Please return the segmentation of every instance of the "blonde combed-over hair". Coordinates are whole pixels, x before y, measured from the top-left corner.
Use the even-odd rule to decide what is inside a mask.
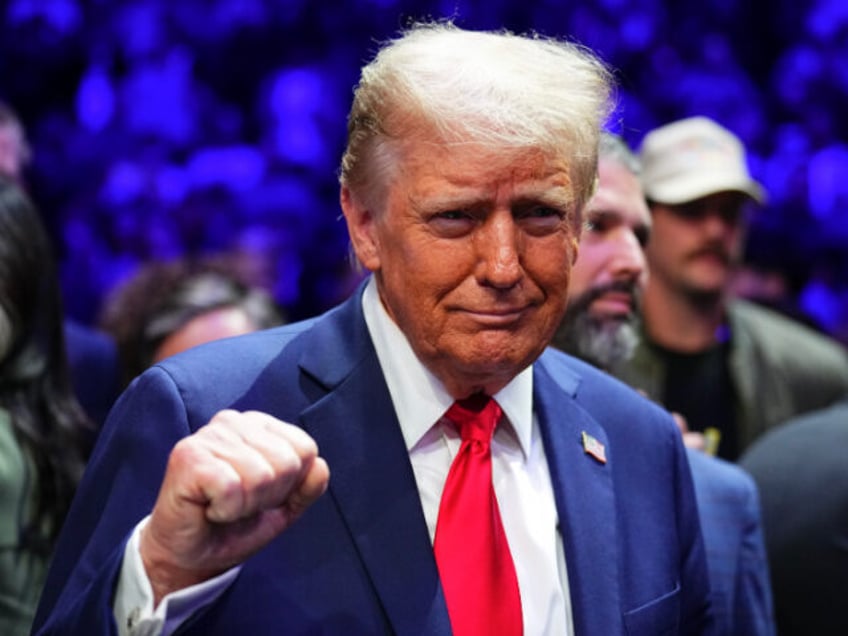
[[[491,32],[466,31],[448,23],[416,24],[384,46],[362,70],[348,120],[348,143],[341,162],[340,183],[362,198],[370,199],[389,178],[403,141],[417,139],[445,145],[474,143],[488,150],[537,150],[568,160],[579,208],[583,207],[593,191],[596,178],[599,134],[611,110],[612,78],[604,63],[588,50],[576,44],[535,35],[517,35],[507,31]]]

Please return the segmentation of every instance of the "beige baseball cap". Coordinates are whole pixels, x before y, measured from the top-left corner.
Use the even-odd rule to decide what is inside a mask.
[[[646,197],[652,201],[673,205],[689,202],[721,191],[737,191],[746,194],[761,205],[766,201],[766,193],[761,184],[751,178],[746,163],[745,150],[740,140],[728,130],[709,118],[699,116],[680,120],[655,129],[644,137],[639,151],[642,167],[641,178]]]

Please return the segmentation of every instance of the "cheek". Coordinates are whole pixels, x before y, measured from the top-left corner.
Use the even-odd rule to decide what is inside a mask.
[[[644,251],[646,259],[649,263],[663,260],[666,255],[672,258],[674,253],[678,251],[683,252],[686,250],[689,242],[688,234],[684,232],[676,232],[672,229],[666,228],[664,224],[655,224],[651,231],[650,239],[645,247]]]
[[[442,322],[442,307],[446,298],[453,298],[467,274],[459,259],[444,250],[432,249],[426,246],[406,247],[390,252],[390,256],[383,259],[383,267],[381,275],[386,297],[397,320],[409,326],[414,326],[416,331],[430,330]]]
[[[535,260],[536,268],[540,271],[545,271],[547,278],[556,279],[566,283],[576,275],[580,275],[579,269],[586,270],[592,261],[591,253],[584,254],[578,243],[576,238],[570,237],[561,242],[531,246],[529,252]]]
[[[395,262],[395,269],[403,272],[403,278],[399,283],[405,285],[411,294],[444,293],[461,285],[465,280],[473,277],[478,258],[472,245],[467,241],[450,241],[436,239],[422,232],[415,240],[408,241],[394,254]]]
[[[729,240],[735,252],[741,252],[744,244],[745,238],[745,233],[743,229],[739,227],[729,232]]]
[[[546,301],[546,310],[554,312],[563,311],[568,297],[574,295],[575,287],[579,288],[588,284],[588,279],[585,275],[586,270],[585,263],[581,265],[582,254],[572,266],[572,251],[563,251],[561,243],[556,249],[542,249],[530,250],[535,253],[532,266],[528,266],[526,270],[528,275],[540,289]]]
[[[402,287],[408,294],[419,302],[423,302],[428,294],[435,294],[456,287],[468,273],[463,259],[447,250],[432,249],[426,246],[419,246],[415,248],[400,251],[393,255],[394,260],[393,267],[397,284]]]
[[[638,279],[639,290],[643,293],[650,280],[650,270],[646,261],[646,265]]]
[[[572,297],[581,294],[591,287],[603,269],[604,257],[603,253],[595,246],[584,243],[581,249],[578,257],[570,273],[570,282],[568,295]]]

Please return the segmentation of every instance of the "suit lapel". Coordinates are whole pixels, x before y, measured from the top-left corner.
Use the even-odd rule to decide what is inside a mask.
[[[544,362],[535,365],[534,384],[534,401],[554,490],[565,554],[575,633],[580,634],[614,634],[623,632],[619,588],[617,523],[611,463],[616,460],[611,454],[605,431],[573,398],[580,380],[566,365],[556,371],[556,381]],[[583,440],[584,432],[602,444],[606,450],[607,460],[604,464],[585,451]]]
[[[309,331],[301,364],[304,375],[321,386],[321,394],[301,415],[302,425],[316,440],[331,469],[329,493],[346,523],[395,633],[401,634],[450,634],[450,625],[413,472],[387,388],[362,315],[360,293]],[[575,633],[610,634],[622,632],[615,505],[610,451],[604,428],[573,400],[580,380],[566,364],[552,372],[545,356],[535,365],[534,400],[552,480],[565,553]],[[607,464],[602,464],[585,452],[582,440],[584,430],[607,448]]]
[[[450,627],[431,544],[408,454],[377,357],[367,333],[358,294],[330,319],[317,325],[308,337],[313,338],[314,346],[306,346],[301,366],[306,374],[324,383],[328,393],[301,413],[301,423],[316,441],[331,470],[329,493],[344,519],[394,631],[398,634],[450,634]]]

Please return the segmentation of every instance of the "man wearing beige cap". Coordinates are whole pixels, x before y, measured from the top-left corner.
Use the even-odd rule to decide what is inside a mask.
[[[647,134],[640,149],[643,186],[652,214],[652,237],[645,250],[651,274],[643,300],[643,337],[633,357],[613,372],[685,418],[691,431],[702,432],[707,449],[733,461],[761,432],[797,414],[833,403],[848,393],[848,355],[834,342],[795,322],[751,303],[729,298],[728,287],[741,254],[748,213],[765,202],[764,188],[749,175],[744,148],[737,136],[710,119],[695,116],[660,127]]]

